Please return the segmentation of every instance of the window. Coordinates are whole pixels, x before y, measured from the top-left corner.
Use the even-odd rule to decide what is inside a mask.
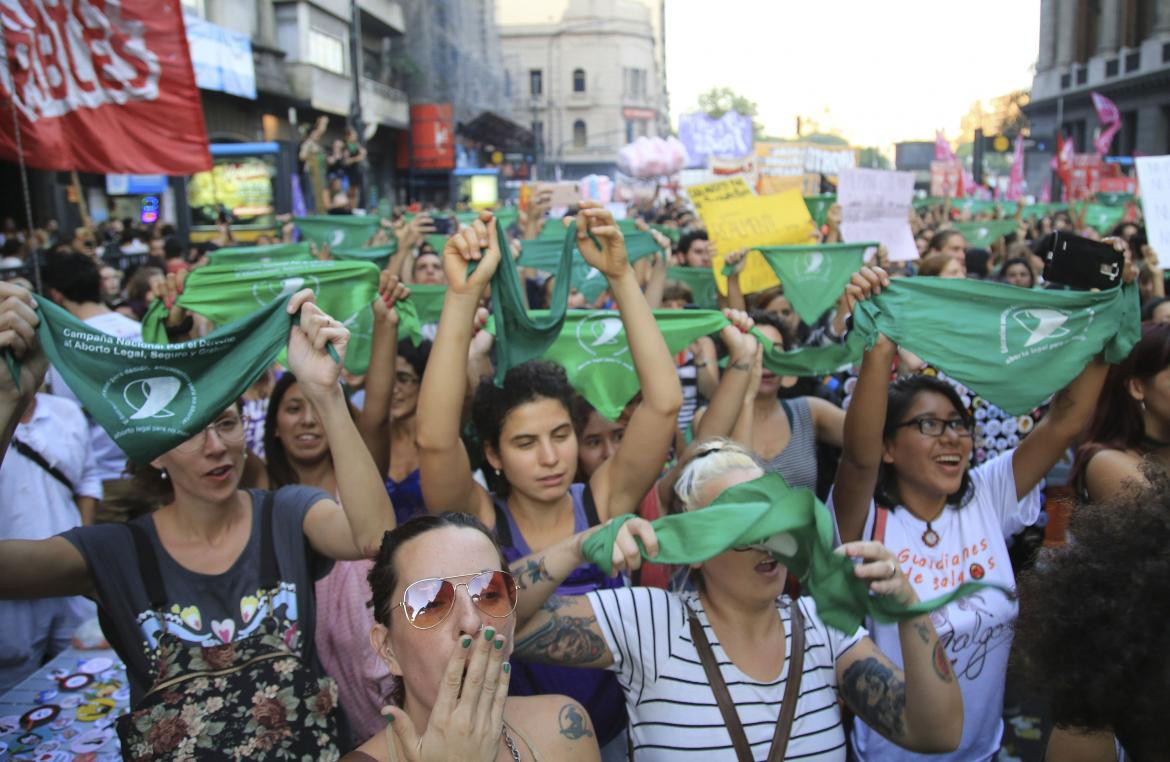
[[[311,28],[309,34],[309,62],[314,65],[326,70],[339,74],[345,74],[345,54],[346,44],[341,38]]]
[[[645,69],[633,68],[625,68],[623,71],[624,93],[627,97],[636,98],[645,98],[647,89],[647,73]]]
[[[633,142],[636,138],[648,136],[648,128],[649,124],[648,120],[640,119],[630,119],[625,122],[626,143]]]
[[[543,88],[542,75],[542,70],[538,69],[533,69],[529,71],[530,91],[530,96],[538,96],[542,95]]]
[[[625,129],[626,143],[633,143],[635,136],[635,122],[632,120],[626,120],[625,125]]]
[[[536,150],[540,151],[544,145],[543,122],[539,120],[531,122],[531,129],[534,137]]]
[[[576,120],[573,125],[573,143],[576,148],[585,148],[587,141],[587,131],[585,122],[582,120]]]
[[[572,75],[573,81],[573,92],[582,93],[586,91],[586,81],[584,69],[579,68],[574,70]]]

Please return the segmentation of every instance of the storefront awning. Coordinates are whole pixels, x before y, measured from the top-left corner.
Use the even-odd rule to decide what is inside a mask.
[[[499,151],[531,153],[535,147],[534,135],[530,130],[510,120],[491,112],[484,112],[469,122],[458,126],[457,134],[483,145],[490,145]]]

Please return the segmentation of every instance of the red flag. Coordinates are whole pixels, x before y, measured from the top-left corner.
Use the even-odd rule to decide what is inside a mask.
[[[1022,135],[1018,135],[1015,144],[1012,164],[1010,170],[1006,199],[1010,201],[1017,201],[1021,199],[1025,191],[1024,170],[1024,144]]]
[[[77,170],[95,172],[185,175],[212,168],[199,92],[196,87],[179,0],[89,0],[83,3],[34,0],[2,0],[0,8],[0,118],[0,159],[17,160],[12,107],[17,112],[25,162],[30,166],[54,170]]]

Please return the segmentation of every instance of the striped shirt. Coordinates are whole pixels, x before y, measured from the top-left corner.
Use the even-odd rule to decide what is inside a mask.
[[[695,592],[674,593],[654,588],[620,588],[587,593],[614,662],[612,666],[625,693],[636,760],[736,760],[736,755],[689,630],[684,600],[691,605],[706,633],[756,760],[767,759],[787,680],[790,608],[792,601],[784,595],[775,602],[784,627],[786,640],[785,663],[777,680],[761,683],[741,672],[723,651]],[[837,698],[836,660],[867,633],[861,628],[848,636],[820,622],[812,599],[799,598],[806,626],[803,674],[786,759],[839,762],[845,759],[845,739]]]

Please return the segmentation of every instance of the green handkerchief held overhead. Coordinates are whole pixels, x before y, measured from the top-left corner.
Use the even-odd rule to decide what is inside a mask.
[[[173,345],[158,345],[121,340],[96,330],[43,297],[36,297],[41,320],[36,332],[48,358],[87,411],[133,461],[145,464],[195,435],[231,405],[267,369],[286,346],[293,317],[286,312],[290,296],[284,295],[241,319],[221,327],[205,337]]]
[[[320,246],[364,248],[380,227],[381,219],[378,215],[314,215],[316,216],[297,217],[293,219],[303,238]]]
[[[333,259],[344,261],[360,261],[369,262],[381,269],[386,267],[390,259],[397,251],[397,239],[391,239],[391,243],[380,246],[355,248],[345,247],[332,247],[329,252]]]
[[[955,229],[961,233],[969,246],[977,248],[987,248],[1005,236],[1017,232],[1018,224],[1013,218],[1006,220],[992,220],[955,223]]]
[[[674,281],[686,286],[691,290],[694,304],[701,309],[716,309],[718,305],[718,292],[713,272],[710,267],[697,267],[673,266],[668,268],[667,275],[667,281]]]
[[[860,269],[867,249],[878,247],[878,242],[857,242],[853,243],[762,247],[758,249],[783,284],[785,296],[805,323],[813,323],[840,298],[852,275]]]
[[[209,253],[209,264],[213,266],[227,265],[232,266],[283,261],[306,261],[312,259],[312,254],[308,243],[283,243],[261,246],[246,246],[222,248]]]
[[[726,489],[707,507],[685,513],[667,516],[651,522],[659,543],[659,553],[651,559],[642,547],[642,556],[657,563],[684,565],[703,562],[731,549],[752,546],[771,554],[787,567],[816,602],[818,614],[825,623],[847,634],[855,631],[867,615],[879,622],[898,622],[927,613],[987,587],[1009,593],[1004,587],[968,581],[946,595],[909,605],[898,602],[894,597],[871,595],[868,581],[856,577],[854,561],[833,551],[833,522],[828,510],[810,490],[790,488],[779,475],[769,474]],[[612,573],[612,548],[621,524],[634,517],[627,515],[608,523],[584,541],[582,550],[585,557],[607,573]]]

